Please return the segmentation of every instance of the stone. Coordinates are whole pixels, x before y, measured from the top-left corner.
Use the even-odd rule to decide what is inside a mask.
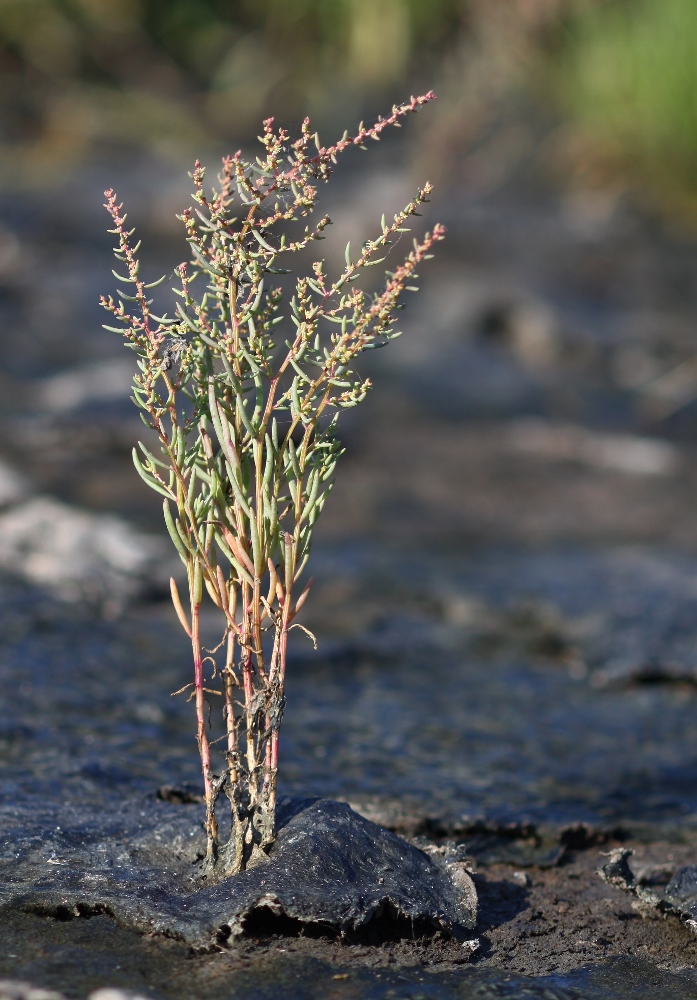
[[[643,915],[672,913],[679,917],[693,933],[697,933],[697,865],[693,865],[681,867],[662,891],[655,888],[649,888],[633,873],[628,860],[633,852],[626,848],[618,848],[609,852],[607,861],[598,872],[601,878],[610,884],[636,896],[638,902],[632,905]]]
[[[19,472],[6,463],[0,460],[0,509],[11,505],[16,504],[25,499],[29,493],[29,486],[25,477]]]
[[[109,611],[118,611],[130,600],[139,595],[161,575],[159,564],[167,553],[163,540],[137,531],[120,517],[95,513],[65,504],[49,496],[37,496],[0,514],[0,567],[22,577],[29,582],[46,589],[62,600],[70,602],[85,601]],[[2,490],[2,478],[0,474],[0,503]]]

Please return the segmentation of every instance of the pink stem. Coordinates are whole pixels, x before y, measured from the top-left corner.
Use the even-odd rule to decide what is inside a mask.
[[[197,740],[201,759],[207,815],[208,852],[210,857],[214,850],[217,837],[217,828],[214,811],[213,790],[211,779],[211,765],[210,746],[206,731],[203,683],[203,669],[201,651],[199,619],[200,603],[192,604],[191,636],[194,665],[194,682],[197,725]]]

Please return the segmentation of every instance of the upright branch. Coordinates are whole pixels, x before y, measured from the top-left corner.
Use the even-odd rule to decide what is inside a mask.
[[[268,119],[259,138],[264,154],[249,162],[239,153],[224,158],[216,187],[206,192],[203,166],[197,161],[191,174],[194,204],[181,214],[192,258],[178,267],[173,314],[154,315],[149,290],[164,281],[143,283],[133,232],[113,191],[104,192],[117,243],[118,282],[129,289],[100,300],[119,325],[106,328],[120,334],[138,358],[132,398],[157,445],[139,442],[132,459],[141,478],[162,497],[165,524],[186,571],[188,608],[171,579],[173,607],[191,643],[194,665],[192,688],[205,793],[208,869],[235,874],[274,843],[280,728],[285,705],[284,686],[289,633],[308,596],[313,581],[301,582],[309,558],[312,530],[333,485],[335,466],[342,451],[336,432],[340,411],[362,402],[371,384],[352,369],[357,356],[399,337],[396,320],[404,291],[415,291],[416,270],[445,232],[439,224],[417,241],[376,292],[368,292],[357,283],[367,268],[381,264],[432,191],[427,183],[391,221],[384,220],[355,256],[347,245],[344,269],[332,278],[318,259],[307,275],[297,278],[285,313],[283,288],[273,284],[274,276],[286,274],[285,258],[322,239],[331,219],[302,224],[315,211],[318,181],[328,181],[338,155],[351,146],[362,146],[435,97],[430,93],[393,108],[390,115],[325,148],[306,119],[296,140]],[[223,616],[223,639],[212,653],[201,646],[200,613],[204,592]],[[211,698],[221,699],[224,723],[224,765],[213,767],[210,734]],[[222,791],[230,802],[232,828],[228,843],[219,845],[215,806]],[[301,223],[301,231],[291,240],[292,223]]]

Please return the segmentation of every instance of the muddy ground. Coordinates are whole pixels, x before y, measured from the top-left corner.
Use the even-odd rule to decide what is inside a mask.
[[[694,997],[696,990],[697,939],[675,918],[641,917],[625,894],[602,883],[595,874],[600,855],[597,848],[567,853],[562,865],[546,869],[493,865],[478,871],[476,879],[481,904],[477,951],[441,937],[389,940],[389,933],[368,931],[341,939],[318,935],[310,930],[259,920],[239,942],[208,954],[195,954],[179,942],[145,936],[117,927],[108,915],[62,921],[25,913],[3,918],[0,976],[31,981],[73,996],[82,996],[105,984],[152,996],[239,996],[254,983],[255,995],[398,996],[544,996],[549,998],[656,996],[655,989],[670,998]],[[661,879],[667,869],[694,858],[694,847],[662,842],[637,846],[635,864],[654,865]],[[592,970],[587,984],[563,976],[583,968]],[[419,994],[419,983],[430,990]],[[540,993],[533,984],[540,976]]]
[[[696,243],[690,234],[671,232],[621,197],[552,191],[519,179],[482,198],[454,189],[432,207],[451,235],[408,316],[405,337],[372,360],[373,397],[345,423],[347,453],[319,530],[315,552],[317,582],[305,621],[320,637],[320,655],[296,645],[284,733],[284,791],[346,799],[406,836],[455,837],[470,845],[481,905],[476,951],[443,938],[334,940],[286,926],[250,928],[248,938],[216,953],[194,955],[176,941],[137,936],[104,916],[63,921],[17,912],[1,917],[0,976],[43,984],[76,998],[106,984],[163,997],[197,996],[554,997],[697,997],[697,938],[675,918],[641,915],[630,897],[597,878],[602,852],[619,843],[636,849],[632,862],[648,883],[663,884],[680,865],[697,862],[697,492]],[[167,697],[188,679],[187,652],[162,597],[169,564],[156,545],[147,568],[116,572],[104,553],[83,568],[85,584],[67,592],[51,567],[79,564],[74,552],[54,549],[58,508],[50,508],[45,529],[24,532],[4,518],[45,493],[86,514],[117,513],[131,530],[159,533],[159,507],[131,470],[129,452],[140,425],[128,405],[128,376],[119,347],[102,330],[94,299],[109,283],[110,263],[99,210],[106,167],[96,167],[65,193],[83,212],[69,217],[59,201],[4,200],[1,262],[3,457],[26,481],[0,518],[0,560],[7,574],[0,588],[3,719],[0,734],[3,796],[39,794],[72,802],[86,796],[116,810],[120,797],[198,780],[190,717]],[[139,208],[156,188],[144,222],[160,272],[179,260],[169,219],[184,191],[145,165],[120,185]],[[383,163],[363,189],[349,176],[335,206],[339,246],[412,182]],[[39,290],[30,279],[33,267],[51,275]],[[105,600],[105,565],[111,590],[124,589],[118,601]]]

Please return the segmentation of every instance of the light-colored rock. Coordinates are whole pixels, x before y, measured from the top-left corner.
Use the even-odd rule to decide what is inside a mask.
[[[29,488],[28,483],[24,476],[12,467],[1,461],[0,462],[0,509],[19,502],[29,495]]]
[[[61,994],[54,991],[35,986],[24,981],[0,979],[0,1000],[66,1000]]]
[[[158,562],[165,556],[164,541],[139,532],[119,517],[94,513],[67,505],[46,495],[31,499],[0,514],[0,567],[49,590],[61,599],[69,602],[84,601],[100,606],[107,613],[115,613],[161,575],[157,571]]]
[[[133,376],[135,369],[134,358],[114,358],[97,361],[44,378],[37,383],[35,391],[35,404],[41,410],[56,413],[66,413],[90,402],[107,402],[122,399],[127,400],[130,394]]]
[[[66,1000],[63,994],[36,986],[24,981],[0,979],[0,1000]],[[149,1000],[141,994],[138,994],[112,987],[103,987],[89,994],[88,1000]]]
[[[571,461],[587,466],[639,476],[667,476],[677,472],[681,464],[680,450],[668,441],[632,435],[597,433],[577,425],[559,425],[537,418],[519,418],[509,424],[509,441],[514,450],[531,454],[553,461]]]
[[[534,369],[548,368],[556,359],[559,351],[560,341],[557,317],[552,309],[541,301],[523,301],[510,306],[506,318],[507,337],[511,349],[521,363],[527,367]]]
[[[105,987],[93,992],[89,995],[88,1000],[149,1000],[140,994],[133,993],[112,987]]]

